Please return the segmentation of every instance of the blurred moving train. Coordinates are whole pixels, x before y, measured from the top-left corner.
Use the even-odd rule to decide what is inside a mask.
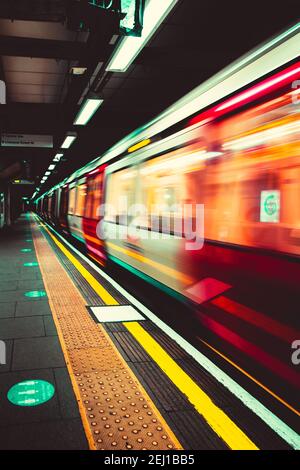
[[[58,231],[81,242],[91,257],[103,264],[108,259],[195,307],[200,321],[219,339],[214,344],[232,357],[240,351],[239,362],[296,403],[297,395],[289,394],[289,386],[300,388],[300,376],[291,363],[290,356],[291,342],[299,336],[300,224],[300,23],[231,65],[184,97],[151,122],[123,139],[105,153],[35,200],[36,212]],[[204,241],[191,247],[191,233]],[[183,229],[187,218],[190,224],[188,232]],[[197,204],[204,205],[204,211],[197,212]],[[248,362],[245,358],[254,359],[254,365]],[[185,218],[185,206],[190,209]]]
[[[83,242],[91,254],[101,260],[109,256],[148,275],[156,280],[185,295],[186,288],[199,280],[200,260],[211,256],[215,257],[219,248],[227,253],[225,263],[238,263],[243,253],[261,253],[261,249],[296,257],[300,256],[300,119],[297,89],[291,87],[300,76],[300,62],[296,61],[270,74],[264,74],[264,66],[258,75],[267,76],[235,94],[209,106],[174,131],[172,127],[154,139],[155,125],[148,127],[142,141],[137,132],[135,137],[136,151],[134,146],[116,156],[104,155],[71,176],[37,200],[37,212],[59,229]],[[204,247],[198,250],[185,250],[185,238],[174,232],[174,226],[182,214],[184,204],[194,205],[204,203]],[[139,227],[139,235],[131,236],[125,225],[126,208],[138,205],[146,208],[145,213],[135,213],[127,218],[127,223]],[[162,236],[152,237],[142,231],[161,232],[169,223],[172,236],[166,239]],[[100,240],[96,230],[101,217],[106,233],[106,240]],[[238,88],[239,71],[227,79]],[[218,91],[213,87],[204,93],[217,97]],[[272,51],[275,63],[278,51],[285,43]],[[247,66],[256,69],[261,58]],[[250,269],[261,271],[267,266],[257,265]],[[225,79],[214,87],[225,87]],[[101,204],[107,204],[101,215]],[[119,225],[117,236],[115,226]]]
[[[5,193],[0,190],[0,229],[1,229],[5,226],[6,218],[5,200]]]

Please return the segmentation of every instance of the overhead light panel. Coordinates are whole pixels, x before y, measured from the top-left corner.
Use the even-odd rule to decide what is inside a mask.
[[[144,17],[144,24],[141,38],[137,37],[127,36],[122,39],[114,52],[112,57],[106,68],[107,71],[114,72],[125,72],[148,42],[164,20],[177,3],[179,0],[149,0],[145,8]]]
[[[71,67],[70,72],[70,74],[75,75],[82,75],[87,71],[87,67],[81,67],[77,66],[79,67]]]
[[[50,171],[46,171],[45,174],[45,176],[48,176],[52,173]]]
[[[66,149],[68,149],[73,143],[76,139],[77,135],[76,133],[70,133],[72,132],[68,133],[61,147],[61,148]]]
[[[51,171],[54,170],[56,165],[55,164],[51,164],[48,169],[49,170]]]
[[[53,159],[53,162],[59,162],[62,157],[63,157],[63,153],[58,153],[58,155],[57,153]]]
[[[75,119],[74,124],[75,125],[86,125],[102,104],[104,100],[99,98],[98,96],[91,96],[86,99]]]

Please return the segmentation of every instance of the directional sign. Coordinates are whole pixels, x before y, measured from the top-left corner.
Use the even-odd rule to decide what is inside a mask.
[[[278,223],[280,220],[280,190],[265,190],[261,192],[260,215],[260,222]]]
[[[34,185],[35,183],[36,182],[32,181],[21,179],[16,179],[12,181],[12,184],[25,185]]]
[[[14,385],[8,392],[7,397],[10,402],[15,405],[22,406],[36,406],[45,403],[53,397],[55,391],[54,387],[51,383],[41,380],[29,380],[27,381],[21,382]]]
[[[9,134],[3,133],[1,136],[1,147],[30,147],[49,148],[53,148],[53,135],[42,135],[20,134]]]

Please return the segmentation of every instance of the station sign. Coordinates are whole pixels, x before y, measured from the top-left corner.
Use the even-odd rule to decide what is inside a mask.
[[[20,134],[7,134],[3,133],[1,136],[1,147],[28,147],[49,148],[53,148],[53,135],[42,135]]]
[[[12,181],[12,184],[21,185],[33,185],[36,183],[33,181],[22,179],[16,179]]]
[[[260,211],[260,222],[278,223],[280,220],[280,190],[265,190],[261,192]]]

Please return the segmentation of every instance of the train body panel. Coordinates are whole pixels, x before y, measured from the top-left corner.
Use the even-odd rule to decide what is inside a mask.
[[[294,261],[300,259],[300,116],[293,100],[293,92],[284,80],[284,87],[240,109],[213,119],[215,110],[222,109],[227,102],[206,110],[180,130],[164,139],[106,166],[101,165],[101,158],[92,171],[78,173],[65,184],[42,198],[41,215],[57,227],[85,244],[88,252],[102,262],[107,254],[140,271],[187,297],[189,287],[201,279],[203,261],[218,248],[219,253],[224,248],[224,256],[233,265],[240,265],[238,254],[242,249],[269,252],[275,256],[291,256]],[[250,270],[254,277],[262,267],[253,267]],[[296,69],[294,64],[285,70]]]

